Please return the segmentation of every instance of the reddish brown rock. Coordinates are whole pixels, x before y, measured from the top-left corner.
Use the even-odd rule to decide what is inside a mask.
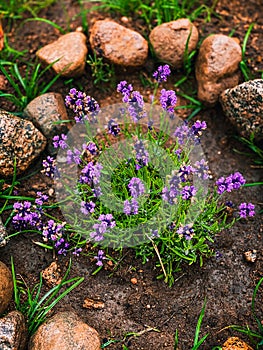
[[[28,350],[96,350],[100,350],[100,341],[99,336],[96,330],[80,320],[76,314],[71,312],[60,312],[42,324],[31,338],[29,344]]]
[[[100,20],[95,22],[90,32],[90,43],[93,50],[100,56],[102,56],[114,64],[125,66],[132,66],[134,67],[143,65],[147,59],[148,53],[148,42],[138,33],[114,22],[109,20]]]
[[[263,140],[263,79],[255,79],[243,83],[234,87],[234,88],[225,90],[220,96],[220,102],[222,106],[223,110],[225,114],[233,125],[237,128],[238,132],[244,137],[249,139],[252,132],[256,141]]]
[[[183,66],[184,56],[186,48],[187,42],[189,39],[188,46],[188,54],[195,50],[198,42],[198,36],[199,38],[198,30],[187,18],[183,18],[178,20],[162,24],[154,28],[151,32],[149,38],[158,59],[175,67],[175,68],[179,68]]]
[[[19,118],[8,112],[0,109],[0,176],[7,177],[13,175],[14,169],[14,163],[16,159],[16,169],[18,174],[26,170],[31,164],[40,154],[44,149],[46,145],[46,139],[38,129],[34,126],[32,122]]]
[[[63,98],[61,94],[57,93],[50,92],[39,96],[30,102],[27,106],[24,111],[26,118],[33,122],[34,125],[49,139],[58,134],[65,133],[68,131],[66,124],[60,123],[55,125],[54,123],[69,119],[67,113],[65,105]]]
[[[226,342],[223,344],[222,349],[223,350],[253,350],[253,348],[252,348],[242,340],[237,337],[230,337],[232,338],[228,338]]]
[[[65,77],[74,77],[81,76],[84,72],[86,62],[86,58],[88,51],[86,44],[86,37],[83,33],[79,32],[72,32],[66,34],[62,36],[56,41],[52,43],[45,46],[37,51],[36,55],[44,64],[48,65],[56,61],[52,67],[56,74],[60,74]]]
[[[197,59],[195,69],[196,78],[198,86],[198,99],[207,105],[212,106],[217,102],[220,94],[228,88],[231,88],[235,86],[239,83],[240,74],[239,69],[239,64],[242,58],[241,48],[236,39],[220,34],[215,35],[212,35],[206,38],[201,45]]]
[[[8,268],[4,263],[0,261],[0,315],[5,311],[12,298],[13,288],[12,274]]]
[[[27,331],[25,321],[23,314],[17,311],[12,311],[0,320],[0,349],[7,350],[24,350],[26,345],[27,337]]]

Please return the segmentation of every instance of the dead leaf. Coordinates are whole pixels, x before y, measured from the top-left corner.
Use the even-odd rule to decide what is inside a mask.
[[[0,19],[0,52],[4,47],[4,33],[1,23],[1,17]]]

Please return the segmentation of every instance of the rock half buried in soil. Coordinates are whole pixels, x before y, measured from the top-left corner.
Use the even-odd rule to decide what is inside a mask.
[[[100,341],[99,336],[96,330],[80,320],[76,314],[72,312],[60,312],[42,324],[31,338],[29,344],[28,350],[96,350],[100,350]]]
[[[43,63],[48,65],[55,62],[52,67],[56,74],[60,74],[65,77],[77,77],[83,75],[85,67],[86,62],[86,58],[88,51],[86,44],[86,37],[83,33],[79,32],[72,32],[66,34],[62,36],[56,41],[43,47],[37,51],[36,55]]]
[[[5,350],[21,350],[25,349],[27,338],[27,333],[25,321],[23,314],[17,311],[12,311],[4,317],[0,319],[0,349]]]
[[[0,109],[0,176],[5,177],[12,176],[14,171],[14,163],[16,160],[16,168],[18,174],[26,170],[30,165],[40,154],[44,149],[46,145],[46,139],[38,129],[29,121],[19,118],[8,112]]]
[[[118,65],[135,67],[143,65],[146,61],[148,54],[148,43],[140,34],[135,31],[126,28],[113,21],[107,20],[100,20],[95,22],[90,32],[90,43],[92,48],[99,56],[103,56],[111,62]]]
[[[223,350],[253,350],[253,348],[252,348],[242,340],[237,337],[230,337],[232,338],[228,338],[226,342],[223,344],[222,349]]]
[[[222,106],[224,112],[231,122],[237,129],[242,136],[249,138],[252,132],[254,135],[256,141],[263,139],[263,79],[257,79],[248,81],[234,87],[234,88],[225,90],[220,97],[220,102]]]
[[[235,86],[239,83],[240,74],[239,69],[239,64],[242,58],[241,48],[237,40],[222,34],[217,34],[207,37],[201,44],[195,67],[195,71],[198,88],[198,99],[208,106],[214,106],[218,100],[221,93],[228,88],[231,88]]]
[[[8,268],[4,263],[0,261],[0,315],[5,311],[12,298],[13,288],[12,274]]]
[[[7,240],[6,238],[8,234],[7,233],[5,226],[3,224],[1,217],[0,218],[0,248],[5,246],[7,244]]]
[[[162,61],[171,65],[176,68],[179,68],[183,66],[186,44],[189,54],[196,48],[198,41],[199,36],[197,28],[186,18],[183,18],[178,20],[162,24],[154,28],[151,32],[149,38],[152,45],[154,49],[156,56]]]

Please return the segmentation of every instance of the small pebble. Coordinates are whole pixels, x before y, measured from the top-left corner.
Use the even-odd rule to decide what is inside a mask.
[[[131,278],[131,283],[135,285],[136,283],[137,285],[137,281],[138,282],[136,278]]]
[[[121,17],[121,21],[124,23],[128,23],[129,21],[129,20],[126,16],[122,16],[124,17]]]
[[[250,262],[254,263],[256,261],[257,257],[257,251],[255,250],[251,250],[244,253],[245,260],[248,262]]]

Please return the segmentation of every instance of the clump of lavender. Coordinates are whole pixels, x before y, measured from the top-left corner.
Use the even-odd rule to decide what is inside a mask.
[[[167,90],[163,89],[161,90],[160,103],[162,107],[162,108],[170,114],[170,118],[173,115],[175,106],[177,102],[177,98],[175,92],[172,90]]]
[[[120,127],[118,123],[116,123],[114,119],[110,119],[108,123],[108,133],[113,135],[114,136],[120,135],[119,134],[121,130]]]
[[[100,179],[101,173],[102,168],[103,168],[101,164],[97,162],[95,165],[93,161],[91,161],[82,169],[81,174],[79,181],[82,184],[87,184],[91,186],[95,184],[96,185],[98,184]]]
[[[140,178],[134,177],[130,180],[130,181],[128,185],[129,190],[132,197],[135,198],[136,198],[144,194],[145,192],[145,188],[143,183]]]
[[[224,193],[225,192],[231,192],[231,191],[239,189],[242,185],[244,185],[246,181],[242,174],[238,172],[234,172],[236,173],[231,174],[227,177],[220,177],[216,182],[217,189],[217,193],[220,195]]]
[[[78,122],[83,122],[83,120],[87,120],[93,123],[96,119],[96,117],[99,112],[100,108],[98,103],[95,99],[88,95],[87,95],[83,92],[79,91],[74,88],[69,91],[69,93],[65,99],[65,103],[68,108],[72,109],[75,115],[74,117],[77,123]]]
[[[123,212],[127,215],[137,215],[138,213],[139,208],[139,204],[137,200],[134,198],[130,199],[132,200],[125,200],[124,203]]]
[[[149,154],[145,147],[145,144],[143,140],[138,140],[134,145],[135,154],[136,162],[136,170],[139,170],[141,167],[146,166],[148,165],[149,159]]]
[[[171,71],[169,65],[165,65],[163,66],[159,66],[157,70],[153,73],[153,77],[155,78],[158,83],[165,82],[166,82],[168,77],[171,73]]]
[[[116,223],[112,215],[113,214],[101,214],[98,219],[99,221],[99,223],[95,223],[93,226],[94,231],[90,233],[90,238],[97,242],[103,241],[104,237],[104,234],[110,230],[112,228],[116,226]]]
[[[179,145],[184,145],[188,143],[190,141],[194,141],[195,144],[198,144],[200,141],[200,135],[201,137],[203,131],[207,128],[206,122],[197,120],[191,127],[188,126],[188,122],[186,121],[185,120],[184,124],[176,128],[174,135],[177,139]]]
[[[53,137],[53,144],[54,148],[57,148],[66,149],[68,146],[66,142],[67,140],[67,135],[63,134],[59,135],[57,135]]]

